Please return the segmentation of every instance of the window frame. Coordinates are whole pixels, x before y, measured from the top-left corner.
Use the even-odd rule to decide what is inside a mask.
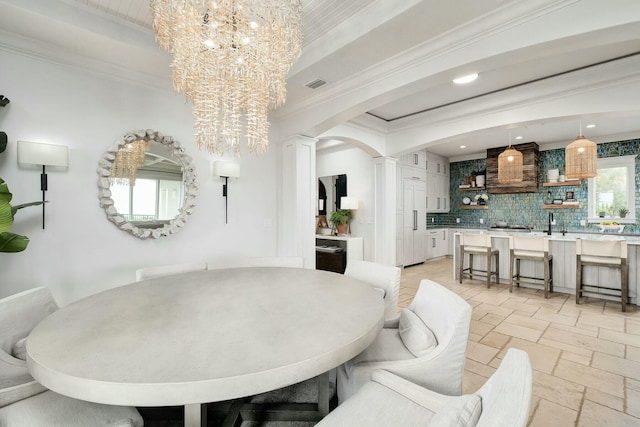
[[[615,218],[601,218],[596,215],[595,184],[595,178],[588,178],[588,209],[587,214],[589,223],[598,223],[604,220],[613,220],[622,224],[635,223],[636,219],[636,193],[635,183],[636,155],[623,156],[600,158],[597,159],[597,170],[618,167],[623,167],[627,168],[627,203],[629,212],[625,218],[613,217]]]

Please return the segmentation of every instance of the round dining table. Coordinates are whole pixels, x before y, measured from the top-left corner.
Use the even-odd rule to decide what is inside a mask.
[[[375,339],[383,324],[383,299],[375,288],[355,279],[331,272],[294,268],[255,267],[201,271],[151,279],[115,288],[84,298],[53,313],[32,331],[27,341],[27,365],[32,376],[44,386],[58,393],[82,400],[106,404],[148,407],[185,405],[185,426],[195,426],[201,423],[201,404],[224,401],[259,394],[303,381],[327,372],[360,353]]]

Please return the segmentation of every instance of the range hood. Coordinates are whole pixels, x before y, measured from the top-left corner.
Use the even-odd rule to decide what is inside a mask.
[[[512,146],[523,154],[523,181],[518,183],[502,184],[498,183],[498,157],[507,147],[498,147],[487,150],[486,169],[486,188],[488,193],[497,194],[524,193],[531,193],[538,192],[538,176],[539,148],[536,142],[531,142]]]

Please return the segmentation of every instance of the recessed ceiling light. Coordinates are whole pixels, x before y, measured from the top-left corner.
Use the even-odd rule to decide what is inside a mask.
[[[523,136],[516,136],[515,138],[516,140],[520,140],[523,139]]]
[[[453,80],[454,83],[459,84],[464,84],[469,83],[475,81],[478,77],[478,73],[474,73],[472,74],[471,74],[454,79]]]
[[[597,126],[594,124],[590,124],[586,125],[586,128],[594,128]]]
[[[461,144],[460,149],[465,149],[466,147],[466,145],[462,145]]]

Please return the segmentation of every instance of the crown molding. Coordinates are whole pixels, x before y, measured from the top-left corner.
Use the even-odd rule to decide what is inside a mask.
[[[93,58],[64,49],[56,45],[0,30],[0,50],[8,53],[58,65],[112,80],[163,91],[172,92],[172,87],[169,63],[167,59],[165,76],[133,70],[127,67]]]

